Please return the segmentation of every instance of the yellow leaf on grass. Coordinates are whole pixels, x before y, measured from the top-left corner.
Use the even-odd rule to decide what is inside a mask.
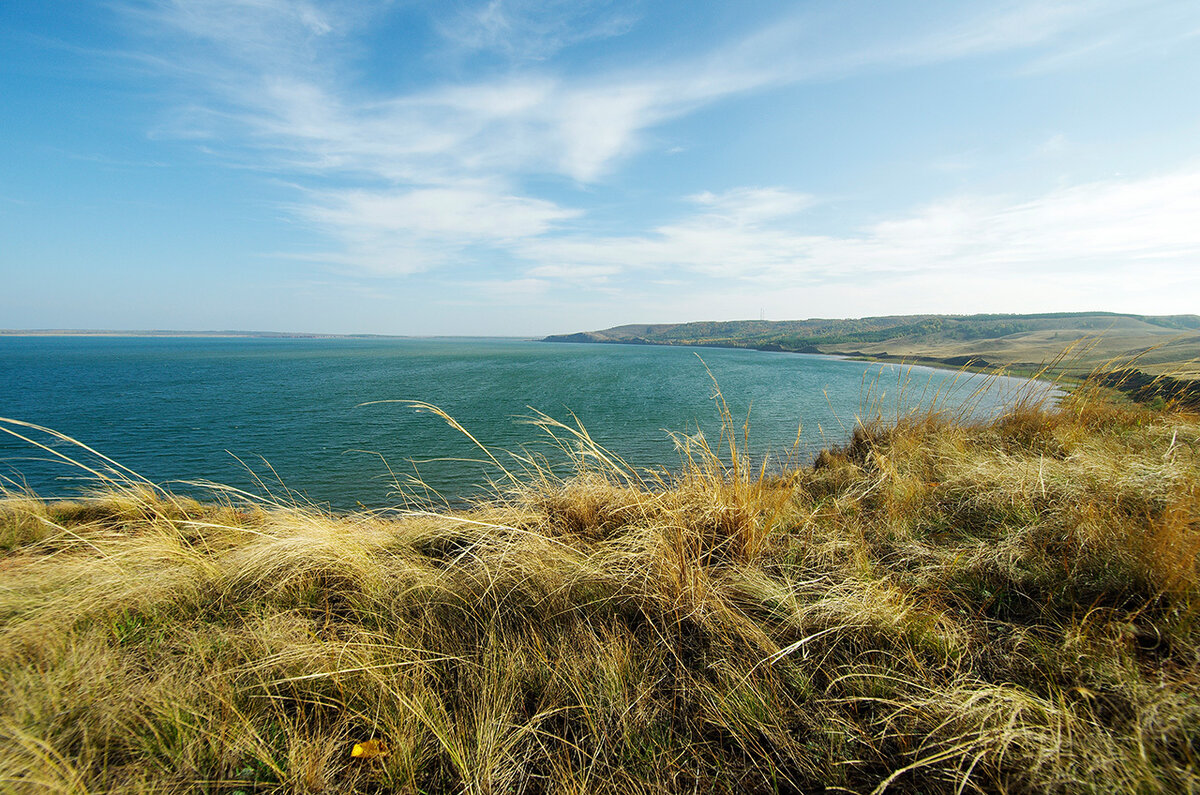
[[[388,755],[388,750],[384,742],[379,739],[371,739],[354,745],[351,754],[352,757],[366,759]]]

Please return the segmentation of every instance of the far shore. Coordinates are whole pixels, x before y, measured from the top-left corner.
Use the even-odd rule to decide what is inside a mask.
[[[1200,396],[1194,379],[1162,374],[1155,375],[1124,365],[1110,363],[1109,369],[1098,368],[1088,375],[1064,372],[1048,361],[1038,365],[993,363],[977,356],[955,356],[948,359],[915,355],[870,354],[859,352],[830,352],[815,350],[789,350],[776,345],[682,344],[643,340],[557,340],[546,338],[546,342],[585,344],[647,345],[667,347],[711,348],[820,356],[858,362],[872,362],[902,366],[916,366],[955,372],[971,372],[990,376],[1018,378],[1045,382],[1066,393],[1090,381],[1094,387],[1110,389],[1136,401],[1154,404],[1175,401],[1194,410],[1200,407]]]
[[[259,338],[282,339],[339,339],[376,338],[384,339],[395,338],[411,338],[398,335],[368,334],[338,334],[246,331],[234,330],[205,331],[165,330],[91,330],[69,329],[36,329],[32,330],[12,329],[0,329],[0,337],[94,337],[117,338],[142,337],[169,338]]]
[[[775,346],[734,345],[730,344],[700,344],[684,345],[641,340],[637,341],[613,340],[577,341],[575,344],[592,345],[596,344],[671,347],[690,347],[698,349],[748,350],[766,353],[817,356],[849,361],[873,362],[903,366],[918,366],[957,372],[963,371],[991,375],[1047,381],[1063,386],[1080,383],[1082,379],[1052,374],[1042,367],[1027,367],[993,364],[980,357],[952,357],[952,361],[936,357],[857,353],[830,352],[815,350],[790,350]],[[559,340],[542,339],[541,341],[560,343]]]

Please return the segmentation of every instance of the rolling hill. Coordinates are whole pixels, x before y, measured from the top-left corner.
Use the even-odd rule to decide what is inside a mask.
[[[1096,370],[1112,370],[1132,367],[1152,376],[1167,375],[1188,380],[1200,378],[1200,315],[1145,316],[1102,312],[1081,313],[882,316],[853,319],[813,319],[789,321],[739,321],[625,325],[599,331],[549,336],[545,341],[739,347],[763,350],[832,354],[880,360],[951,366],[973,365],[1018,370],[1036,370],[1071,349],[1058,371],[1066,375],[1085,376]]]

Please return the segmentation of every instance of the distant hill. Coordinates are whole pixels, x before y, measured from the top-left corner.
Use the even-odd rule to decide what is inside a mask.
[[[1166,373],[1185,378],[1200,378],[1200,315],[1145,316],[1104,312],[1036,314],[918,315],[784,321],[739,321],[625,325],[603,330],[546,337],[545,341],[737,347],[763,350],[834,354],[874,359],[956,366],[968,364],[1024,370],[1038,369],[1074,344],[1073,356],[1062,371],[1082,376],[1097,368],[1122,366],[1137,356],[1136,369],[1154,375]]]

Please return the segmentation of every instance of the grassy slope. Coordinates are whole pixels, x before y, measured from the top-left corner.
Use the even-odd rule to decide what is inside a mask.
[[[577,477],[528,481],[469,513],[333,516],[279,506],[203,505],[132,486],[69,505],[13,496],[0,509],[0,790],[27,791],[685,792],[855,791],[1174,792],[1200,789],[1200,570],[1200,417],[1102,404],[1083,391],[1059,410],[1027,405],[984,427],[926,414],[862,427],[845,449],[823,452],[815,466],[768,479],[741,467],[739,453],[691,447],[689,470],[674,483],[646,482],[586,439],[558,429],[581,452]],[[355,743],[380,740],[387,754],[353,756]]]
[[[624,326],[602,331],[548,338],[603,342],[644,341],[660,344],[727,345],[848,354],[959,364],[967,357],[980,357],[996,365],[1037,370],[1041,364],[1054,360],[1069,344],[1086,337],[1092,340],[1069,359],[1072,374],[1083,375],[1113,360],[1125,360],[1142,353],[1137,366],[1154,375],[1169,373],[1185,377],[1200,377],[1200,316],[1137,316],[1108,313],[1060,313],[1047,315],[901,316],[840,320],[704,322],[680,324]],[[1144,354],[1147,348],[1161,346]]]

